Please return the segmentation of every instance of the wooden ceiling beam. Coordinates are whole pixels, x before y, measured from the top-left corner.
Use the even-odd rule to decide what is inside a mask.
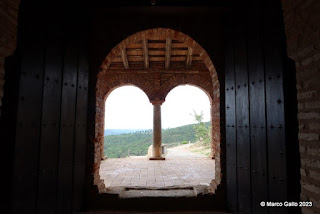
[[[148,47],[148,42],[146,38],[145,38],[143,39],[142,40],[142,45],[144,60],[145,68],[148,69],[149,67],[149,62]]]
[[[141,74],[153,73],[170,74],[191,74],[206,73],[209,71],[205,70],[164,70],[154,69],[150,69],[148,70],[130,70],[130,74],[134,73]],[[108,70],[107,73],[112,74],[121,74],[128,73],[128,71],[118,70]]]
[[[189,69],[191,67],[192,61],[193,48],[192,47],[188,47],[188,50],[186,64],[186,68]]]
[[[170,64],[171,52],[171,47],[172,39],[170,38],[166,38],[165,54],[165,68],[168,69],[170,68]]]
[[[123,63],[123,64],[125,68],[125,69],[129,69],[129,65],[127,56],[126,52],[126,48],[123,48],[121,51],[121,56]]]

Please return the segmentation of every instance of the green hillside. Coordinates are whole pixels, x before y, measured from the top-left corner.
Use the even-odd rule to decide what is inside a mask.
[[[104,143],[104,149],[105,155],[109,158],[118,158],[130,156],[142,156],[147,155],[148,148],[152,143],[152,130],[147,130],[145,131],[138,131],[138,132],[119,135],[115,135],[105,136]],[[167,129],[162,130],[162,143],[170,147],[176,146],[184,141],[189,141],[193,144],[196,140],[195,133],[193,126],[195,124],[187,125],[175,128]],[[208,121],[206,124],[207,125],[211,124]]]

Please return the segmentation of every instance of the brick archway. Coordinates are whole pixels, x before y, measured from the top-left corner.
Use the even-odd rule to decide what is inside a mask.
[[[210,80],[208,80],[206,79],[196,75],[188,76],[187,77],[179,75],[180,76],[174,76],[168,80],[165,84],[161,86],[161,97],[165,98],[172,89],[180,85],[190,85],[195,86],[199,88],[205,92],[208,96],[210,100],[211,103],[213,99],[213,91],[211,91],[212,86]]]
[[[96,133],[95,144],[99,144],[101,148],[95,147],[95,154],[100,153],[99,159],[104,159],[104,132],[105,102],[110,93],[117,88],[123,86],[128,85],[132,85],[137,87],[143,91],[147,95],[150,101],[150,95],[152,91],[152,85],[148,82],[142,78],[133,74],[122,74],[117,76],[113,78],[108,75],[100,75],[99,73],[98,80],[98,86],[96,92],[97,96],[97,100],[96,109],[97,107],[96,116]]]
[[[220,157],[220,86],[216,70],[209,56],[203,48],[192,38],[181,32],[165,28],[156,28],[139,32],[128,37],[112,49],[104,60],[100,68],[97,79],[96,94],[96,104],[95,137],[94,146],[95,150],[93,174],[94,178],[94,184],[97,186],[100,193],[105,191],[104,181],[100,179],[99,171],[101,159],[103,158],[104,122],[104,107],[106,98],[113,89],[125,85],[132,85],[136,86],[145,92],[151,102],[157,100],[164,101],[166,96],[175,86],[188,84],[196,86],[200,88],[209,96],[211,105],[212,139],[212,145],[213,157],[215,157],[215,180],[213,180],[211,186],[214,191],[221,180]]]

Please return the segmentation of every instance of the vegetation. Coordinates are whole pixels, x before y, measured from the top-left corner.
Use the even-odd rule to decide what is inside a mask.
[[[142,156],[147,155],[148,148],[152,143],[152,130],[145,130],[126,134],[105,136],[104,143],[104,151],[106,156],[110,158],[121,158],[131,156]],[[167,145],[167,147],[172,147],[176,146],[185,142],[189,142],[193,143],[197,141],[196,132],[194,128],[195,124],[187,125],[175,128],[167,129],[162,130],[162,143]],[[207,127],[209,126],[209,122],[203,123]]]
[[[193,127],[196,133],[196,138],[199,144],[203,146],[210,146],[210,126],[208,126],[208,124],[203,122],[203,113],[202,111],[199,115],[195,110],[193,115],[195,119],[197,122],[197,124],[193,125]]]
[[[145,131],[140,131],[133,133],[123,134],[119,135],[115,135],[105,136],[104,141],[104,151],[106,156],[110,158],[121,158],[129,156],[133,156],[146,155],[147,153],[148,148],[152,143],[152,130],[147,130]]]

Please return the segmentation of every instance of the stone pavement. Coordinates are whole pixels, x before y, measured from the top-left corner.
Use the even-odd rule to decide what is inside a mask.
[[[148,160],[147,157],[128,157],[130,158],[108,159],[102,161],[100,167],[100,176],[104,181],[107,188],[112,187],[170,187],[181,186],[209,185],[215,176],[215,161],[207,157],[167,157],[166,160]]]

